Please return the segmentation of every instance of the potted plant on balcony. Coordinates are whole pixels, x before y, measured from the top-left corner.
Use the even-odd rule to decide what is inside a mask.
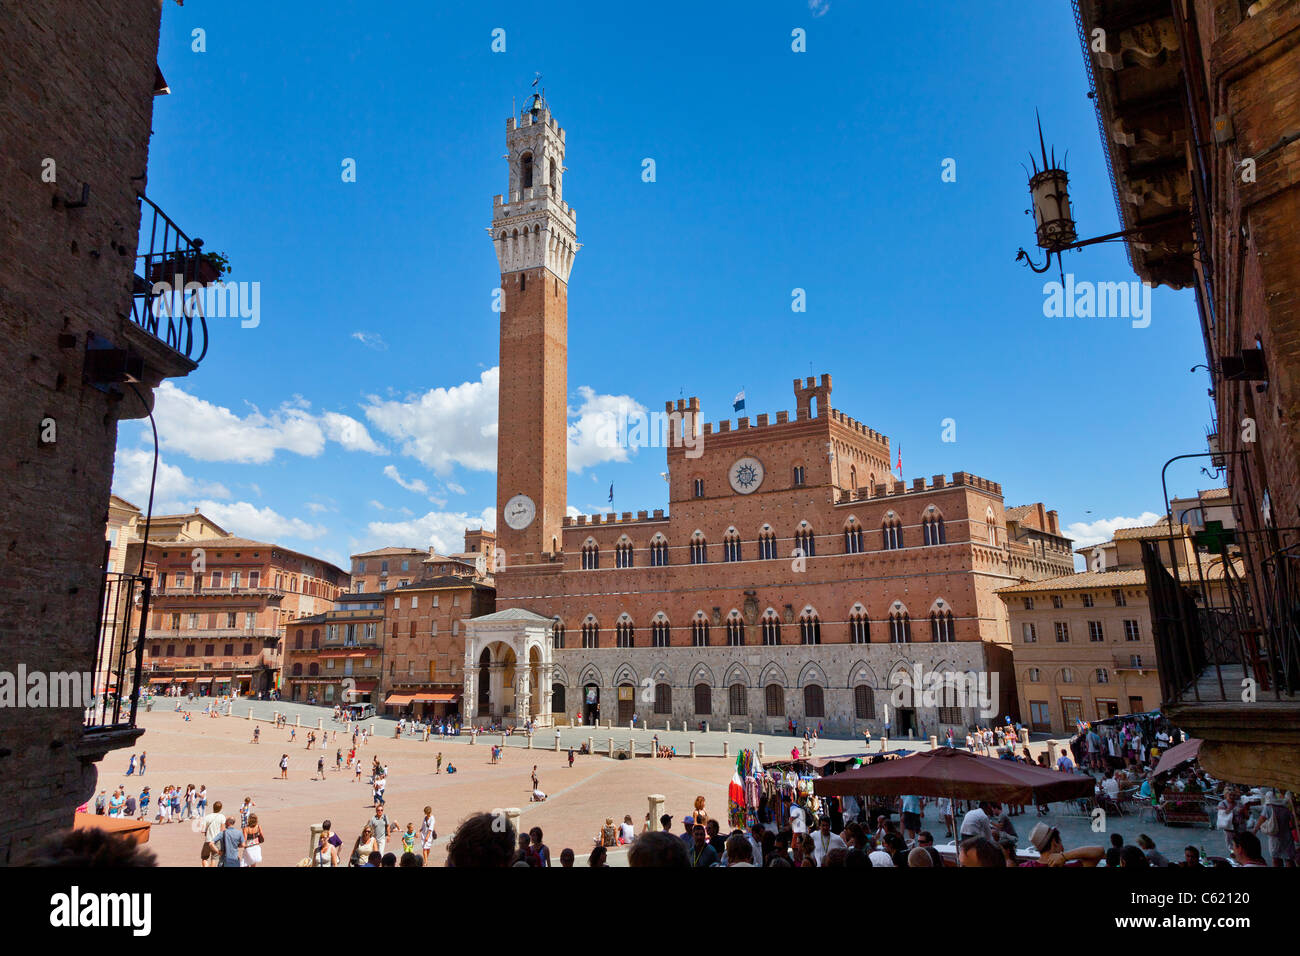
[[[150,283],[175,283],[177,275],[181,276],[181,282],[185,284],[195,282],[207,286],[221,280],[232,271],[229,262],[224,253],[214,252],[203,252],[198,249],[187,251],[179,251],[174,254],[155,259],[150,263],[147,278]]]

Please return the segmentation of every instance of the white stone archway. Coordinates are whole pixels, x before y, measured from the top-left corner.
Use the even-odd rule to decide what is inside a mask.
[[[467,723],[501,722],[508,725],[520,725],[530,720],[540,727],[552,725],[552,686],[554,671],[554,656],[552,636],[553,619],[519,608],[513,608],[465,621],[464,710]]]

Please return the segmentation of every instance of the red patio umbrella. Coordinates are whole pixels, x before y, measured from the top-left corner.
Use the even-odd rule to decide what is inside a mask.
[[[1022,804],[1051,802],[1093,797],[1096,785],[1090,776],[1058,772],[1015,761],[984,757],[950,747],[940,747],[934,750],[855,769],[815,780],[814,793],[820,796],[880,795],[893,796],[907,795],[949,797],[961,800],[994,801]]]

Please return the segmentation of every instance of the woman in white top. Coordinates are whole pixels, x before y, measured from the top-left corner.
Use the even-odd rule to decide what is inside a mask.
[[[338,858],[336,849],[328,841],[326,834],[322,833],[318,840],[318,844],[312,856],[312,867],[338,867]]]
[[[420,835],[424,861],[427,864],[435,836],[435,818],[431,807],[427,805],[424,809],[424,817],[419,831]]]
[[[247,816],[247,821],[243,829],[244,844],[243,855],[243,866],[254,867],[262,862],[262,852],[261,845],[265,840],[263,831],[258,822],[257,813],[252,813]]]

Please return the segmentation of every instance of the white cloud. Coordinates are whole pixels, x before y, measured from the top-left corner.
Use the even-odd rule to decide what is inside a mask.
[[[390,464],[383,469],[383,474],[387,477],[391,479],[403,488],[414,493],[427,494],[429,490],[425,482],[419,479],[404,479],[396,467]]]
[[[232,493],[221,483],[206,482],[185,475],[181,468],[166,463],[160,456],[154,494],[154,513],[158,514],[188,510],[192,507],[189,503],[194,496],[207,496],[211,498],[230,498]],[[151,449],[135,448],[119,448],[116,453],[112,488],[114,492],[144,510],[148,504],[154,457]]]
[[[327,511],[334,510],[327,505],[316,502],[309,502],[305,504],[306,509],[314,514],[322,513]]]
[[[1065,527],[1065,535],[1074,539],[1074,548],[1078,549],[1111,540],[1116,529],[1147,526],[1161,520],[1161,516],[1151,512],[1145,512],[1136,517],[1117,516],[1109,519],[1100,519],[1090,522],[1075,522]]]
[[[297,396],[282,403],[278,409],[266,415],[255,407],[243,418],[228,409],[185,392],[171,382],[165,382],[156,389],[155,418],[158,424],[160,447],[181,452],[196,460],[250,463],[267,463],[280,449],[309,457],[320,456],[328,438],[347,449],[383,453],[384,449],[375,443],[361,422],[339,413],[326,413],[318,419],[309,410],[309,403]]]
[[[446,489],[456,494],[464,495],[466,492],[465,488],[459,484],[454,482],[446,482],[445,485]]]
[[[328,531],[324,526],[311,524],[301,519],[285,517],[269,507],[259,508],[248,502],[225,503],[209,500],[204,500],[196,503],[201,512],[234,534],[265,541],[279,541],[284,538],[311,540],[324,536]]]
[[[808,6],[811,13],[815,17],[822,17],[830,10],[830,0],[808,0]]]
[[[440,553],[460,552],[464,546],[464,533],[467,528],[494,528],[495,508],[485,508],[477,515],[465,512],[449,512],[433,511],[407,521],[393,522],[370,522],[367,527],[367,538],[360,543],[359,550],[388,546],[432,547]]]
[[[602,395],[585,385],[577,388],[583,403],[576,409],[569,409],[568,416],[577,420],[568,425],[568,470],[579,473],[585,468],[608,461],[628,461],[627,437],[637,422],[642,422],[646,440],[654,440],[649,434],[647,409],[628,395]]]
[[[410,396],[403,400],[382,400],[377,396],[371,395],[364,414],[369,422],[381,432],[400,442],[400,452],[419,461],[440,476],[446,476],[457,465],[475,470],[494,471],[496,459],[498,368],[484,371],[477,382],[466,382],[451,388],[434,388],[422,394]]]
[[[364,331],[356,331],[351,334],[352,338],[357,340],[367,347],[377,351],[382,351],[387,350],[388,346],[380,333]]]

